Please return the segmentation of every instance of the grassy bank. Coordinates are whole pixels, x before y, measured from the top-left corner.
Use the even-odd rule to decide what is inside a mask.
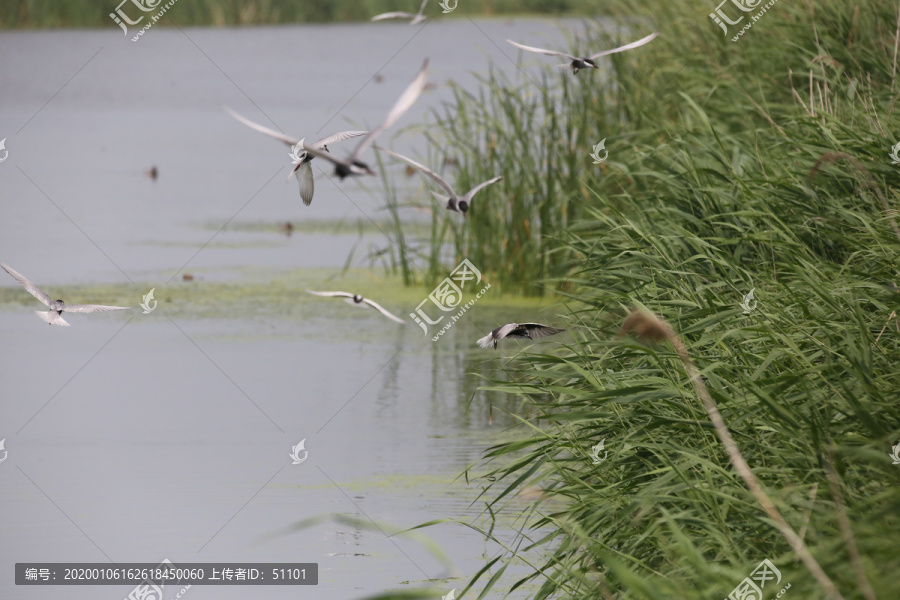
[[[495,135],[507,154],[474,153],[460,164],[466,179],[477,182],[503,169],[506,195],[487,195],[487,212],[508,219],[509,241],[501,250],[484,247],[485,269],[504,270],[520,261],[541,260],[545,290],[560,297],[558,324],[572,329],[574,343],[544,343],[510,358],[505,378],[487,386],[526,399],[541,417],[522,422],[520,439],[491,448],[479,469],[488,469],[483,499],[493,512],[503,511],[521,489],[538,487],[546,499],[534,504],[538,517],[493,555],[464,591],[474,597],[495,586],[506,565],[520,561],[518,548],[543,554],[524,581],[541,585],[534,598],[724,598],[766,558],[780,570],[781,580],[765,585],[763,598],[773,598],[789,583],[786,598],[899,598],[900,467],[888,455],[900,439],[900,332],[892,312],[900,309],[900,234],[897,230],[900,172],[888,156],[898,134],[897,5],[846,0],[778,2],[734,44],[707,16],[715,5],[653,0],[641,5],[614,3],[623,15],[639,11],[660,25],[663,35],[637,56],[614,57],[615,86],[589,85],[589,77],[549,72],[529,101],[526,86],[495,77],[485,83],[485,97],[459,99],[461,119],[444,123],[448,135],[466,135],[471,123],[485,122],[479,144]],[[625,316],[637,305],[665,318],[684,345],[619,334]],[[514,189],[534,201],[530,228],[496,205]],[[550,94],[561,107],[536,124],[521,102],[543,103]],[[531,247],[536,221],[554,241],[539,258]],[[606,137],[610,155],[602,166],[590,163],[590,145]],[[549,201],[566,207],[563,224],[537,214]],[[721,415],[728,433],[714,429],[702,388]],[[729,437],[750,471],[742,477],[724,440]],[[476,251],[490,236],[477,235],[472,212],[470,247]],[[787,539],[785,526],[802,538],[808,557]],[[773,505],[769,507],[747,488],[753,478]],[[591,449],[603,440],[605,461],[593,465]],[[598,32],[590,47],[613,43]]]
[[[206,26],[288,24],[292,23],[364,21],[379,13],[401,10],[414,13],[419,9],[420,0],[330,0],[326,2],[300,2],[293,0],[182,0],[175,4],[168,16],[180,26]],[[120,0],[8,0],[0,4],[0,28],[15,29],[82,27],[80,28],[116,27],[108,15],[117,8]],[[511,14],[579,15],[593,14],[598,7],[589,0],[486,0],[475,3],[463,1],[457,4],[454,15],[487,16]],[[442,12],[437,0],[432,0],[425,14],[434,17]],[[126,13],[133,13],[138,10],[129,2],[125,7]],[[157,4],[144,0],[144,6]],[[164,17],[162,25],[170,24]]]

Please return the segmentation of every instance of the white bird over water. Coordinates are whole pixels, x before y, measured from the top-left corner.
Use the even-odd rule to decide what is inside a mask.
[[[34,311],[40,318],[51,325],[70,326],[61,316],[63,312],[86,313],[119,310],[128,310],[132,307],[125,307],[98,305],[67,305],[60,299],[53,301],[51,297],[22,275],[4,263],[0,263],[1,267],[6,271],[30,293],[51,310],[49,311]]]
[[[335,175],[342,180],[347,176],[376,175],[368,165],[358,159],[364,150],[373,143],[376,137],[391,126],[414,104],[426,85],[428,61],[426,58],[422,67],[408,87],[406,88],[388,114],[384,122],[369,132],[359,143],[352,153],[345,159],[339,159],[319,148],[307,147],[307,152],[314,157],[321,157],[335,164]]]
[[[423,13],[428,0],[423,0],[419,9],[418,13],[414,14],[402,11],[386,12],[372,17],[371,22],[389,19],[411,19],[410,25],[415,25],[427,20]]]
[[[575,75],[580,69],[595,68],[600,68],[595,64],[595,60],[606,55],[622,52],[642,46],[648,43],[658,36],[660,32],[655,32],[639,40],[613,49],[607,50],[585,57],[578,57],[561,52],[523,45],[507,39],[506,41],[516,47],[526,51],[565,58],[572,62],[562,64],[557,66],[564,67],[571,67]]]
[[[320,291],[304,290],[307,292],[314,295],[326,297],[336,297],[345,298],[347,303],[353,304],[357,306],[368,305],[376,309],[388,318],[400,324],[404,324],[403,320],[389,312],[380,305],[372,300],[365,298],[360,295],[341,291]]]
[[[495,329],[486,336],[476,341],[481,348],[486,348],[492,345],[495,350],[499,341],[505,338],[523,338],[534,339],[554,335],[566,330],[537,323],[510,323]]]
[[[470,207],[473,198],[478,191],[502,179],[502,176],[498,176],[477,185],[462,196],[459,196],[452,187],[445,180],[432,170],[417,162],[407,157],[383,148],[379,148],[383,151],[397,158],[406,162],[426,174],[442,187],[450,196],[446,196],[433,192],[431,193],[442,202],[448,210],[462,213],[465,215]]]
[[[297,139],[249,120],[235,112],[226,106],[222,106],[224,110],[235,119],[255,130],[280,141],[292,147],[291,156],[296,164],[291,173],[296,175],[298,179],[301,199],[306,206],[310,205],[314,195],[314,180],[310,162],[313,158],[306,150],[310,147],[305,145],[305,138]],[[367,131],[342,131],[311,143],[311,147],[328,151],[327,145],[367,134]]]

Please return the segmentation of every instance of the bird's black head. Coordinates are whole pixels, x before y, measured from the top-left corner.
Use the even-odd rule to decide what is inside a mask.
[[[337,164],[335,167],[335,174],[342,180],[348,176],[351,175],[351,171],[349,167],[343,164]]]
[[[457,207],[458,205],[458,210],[465,215],[467,212],[469,207],[469,203],[464,200],[462,200],[458,202]]]
[[[375,175],[368,165],[355,159],[350,165],[342,164],[337,164],[335,168],[335,174],[342,180],[347,177],[353,175]]]
[[[358,304],[362,302],[363,298],[363,297],[357,294],[356,293],[353,297],[353,301]]]

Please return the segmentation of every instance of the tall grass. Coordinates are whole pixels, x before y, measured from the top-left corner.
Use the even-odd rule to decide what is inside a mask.
[[[724,598],[766,557],[781,570],[782,581],[763,590],[769,599],[789,582],[788,598],[900,598],[900,538],[892,534],[900,524],[900,465],[891,465],[891,446],[900,442],[900,331],[891,315],[900,308],[900,240],[896,231],[900,172],[887,156],[900,128],[896,59],[898,6],[842,0],[778,3],[737,43],[728,42],[706,16],[714,7],[684,2],[650,0],[639,9],[662,25],[663,35],[634,58],[620,57],[613,104],[607,91],[591,87],[591,119],[579,119],[581,147],[558,144],[552,160],[535,150],[503,164],[506,186],[558,177],[552,166],[587,160],[588,143],[606,136],[611,158],[601,167],[590,165],[553,199],[567,207],[567,226],[552,230],[554,259],[541,268],[546,290],[560,296],[558,325],[567,323],[572,337],[521,351],[508,361],[505,376],[484,386],[526,399],[538,419],[521,420],[521,438],[489,449],[483,463],[487,515],[503,514],[521,489],[539,487],[538,520],[509,541],[469,583],[465,593],[495,591],[502,567],[538,553],[544,558],[507,590],[534,583],[533,598]],[[649,344],[645,336],[622,335],[622,322],[635,306],[662,316],[684,346]],[[530,118],[525,111],[489,121],[490,132],[507,147],[551,142],[560,130],[517,128]],[[492,103],[514,102],[522,91],[504,83],[487,98],[464,99],[465,109],[492,115]],[[464,163],[463,175],[475,182],[493,173],[499,163],[474,157]],[[566,100],[576,84],[559,74],[537,92]],[[609,458],[595,466],[589,451],[603,440]],[[737,469],[732,449],[738,452],[759,490]],[[740,301],[753,288],[758,305],[746,314]],[[717,435],[708,398],[729,435]],[[476,117],[465,116],[447,129],[463,132]],[[593,33],[590,47],[612,44],[601,31]],[[634,4],[613,3],[613,9],[634,16]],[[796,532],[805,548],[800,552],[786,530]],[[620,130],[590,130],[592,121]]]
[[[440,164],[445,157],[454,159],[459,167],[446,173],[460,193],[495,175],[503,175],[504,179],[478,193],[466,221],[444,211],[435,211],[431,253],[450,246],[457,260],[466,257],[489,275],[493,283],[504,292],[531,295],[545,294],[544,279],[563,276],[570,267],[571,254],[561,241],[571,226],[585,216],[593,183],[608,176],[618,165],[623,147],[635,151],[648,146],[629,131],[635,124],[636,101],[647,101],[643,91],[635,86],[638,73],[650,68],[652,58],[629,55],[613,55],[600,73],[583,72],[576,78],[567,70],[549,68],[535,75],[533,70],[506,63],[492,67],[474,94],[454,85],[454,98],[432,114],[433,126],[424,133],[437,157],[430,164]],[[610,161],[597,167],[590,156],[593,145],[604,139],[609,139]],[[590,47],[625,43],[625,37],[605,35]]]

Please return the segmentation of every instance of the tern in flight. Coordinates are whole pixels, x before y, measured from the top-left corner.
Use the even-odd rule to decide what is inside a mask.
[[[130,307],[95,305],[67,305],[60,299],[53,301],[51,297],[22,275],[4,263],[0,263],[0,267],[6,271],[30,293],[51,310],[49,311],[34,311],[40,318],[51,325],[70,326],[61,316],[63,312],[86,313],[119,310],[129,310]]]
[[[348,176],[371,175],[376,175],[368,165],[360,161],[359,157],[366,148],[373,143],[376,137],[392,125],[413,105],[425,87],[427,76],[428,61],[426,58],[421,69],[407,88],[406,88],[388,114],[384,122],[369,132],[359,143],[352,153],[345,159],[339,159],[319,148],[307,147],[307,151],[311,156],[324,158],[335,164],[335,175],[342,180]]]
[[[563,67],[570,66],[575,74],[581,69],[594,68],[600,68],[595,64],[595,60],[606,55],[622,52],[642,46],[648,43],[658,36],[659,32],[655,32],[639,40],[613,49],[607,50],[585,57],[577,57],[561,52],[523,45],[507,39],[506,41],[514,46],[527,51],[548,55],[562,57],[567,59],[572,62],[562,64],[557,66]]]
[[[310,293],[318,296],[329,297],[336,297],[345,298],[345,301],[356,306],[368,305],[376,309],[388,318],[398,323],[403,324],[403,320],[389,312],[380,305],[372,300],[365,298],[360,295],[341,291],[320,291],[304,290]]]
[[[490,334],[476,341],[481,348],[486,348],[492,345],[495,350],[499,341],[505,338],[523,338],[534,339],[557,334],[566,330],[537,323],[510,323],[494,329]]]
[[[249,120],[235,112],[226,106],[222,106],[224,110],[234,118],[247,126],[282,142],[292,147],[290,155],[296,164],[291,174],[296,174],[299,183],[300,195],[305,205],[310,205],[314,195],[314,182],[312,169],[309,163],[314,158],[306,150],[310,147],[305,145],[305,139],[297,139]],[[342,131],[313,142],[311,147],[328,151],[327,145],[367,134],[367,131]]]
[[[371,18],[371,22],[389,19],[411,19],[410,25],[415,25],[426,20],[426,18],[423,13],[428,0],[423,0],[417,14],[400,11],[382,13]]]
[[[448,210],[460,212],[465,216],[471,205],[472,200],[476,193],[482,189],[502,179],[502,175],[483,182],[471,189],[464,196],[459,196],[451,186],[442,178],[430,169],[419,163],[407,157],[383,148],[379,149],[393,156],[406,162],[426,174],[448,192],[449,196],[445,196],[434,192],[431,193],[444,204]]]

